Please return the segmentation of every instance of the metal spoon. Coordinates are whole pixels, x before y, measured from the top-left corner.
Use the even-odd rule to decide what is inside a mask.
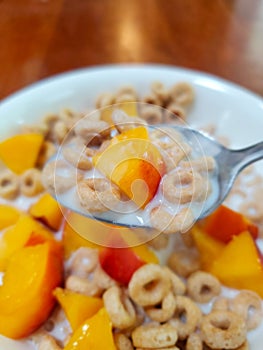
[[[208,136],[204,133],[184,126],[170,126],[183,135],[184,138],[187,142],[196,152],[206,156],[212,156],[215,160],[217,165],[216,184],[216,189],[212,186],[212,193],[216,190],[216,195],[210,200],[209,205],[200,204],[200,210],[197,219],[205,217],[217,208],[224,201],[232,187],[237,176],[245,167],[254,162],[263,158],[263,141],[249,147],[237,150],[232,150],[225,147],[212,138]],[[62,194],[51,193],[62,206],[67,208],[76,213],[102,221],[116,225],[131,227],[145,227],[149,228],[151,226],[143,221],[135,208],[131,215],[124,212],[115,212],[110,210],[104,213],[89,213],[73,200],[72,201],[73,192],[66,195]],[[161,128],[168,125],[155,125],[154,128]],[[56,155],[52,160],[54,161]]]

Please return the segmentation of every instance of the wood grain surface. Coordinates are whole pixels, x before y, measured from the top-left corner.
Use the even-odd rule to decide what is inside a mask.
[[[239,84],[263,96],[263,0],[97,0],[0,0],[0,99],[29,84],[51,75],[81,67],[112,63],[159,63],[186,67],[212,73]]]

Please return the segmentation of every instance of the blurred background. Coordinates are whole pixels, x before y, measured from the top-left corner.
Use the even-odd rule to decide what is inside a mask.
[[[29,84],[52,75],[77,68],[105,64],[128,63],[158,63],[179,66],[208,72],[235,82],[263,96],[263,0],[90,0],[0,0],[0,99]]]

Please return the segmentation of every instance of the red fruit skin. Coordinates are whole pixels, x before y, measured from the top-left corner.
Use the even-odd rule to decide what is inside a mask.
[[[131,248],[103,248],[99,253],[99,258],[100,264],[104,271],[112,278],[121,284],[128,285],[129,282],[134,272],[146,263],[140,259],[132,250]]]
[[[249,231],[255,241],[258,237],[258,227],[243,215],[221,204],[214,212],[204,219],[199,222],[200,227],[207,233],[212,237],[224,243],[228,243],[232,240],[233,236],[238,235],[245,231]]]

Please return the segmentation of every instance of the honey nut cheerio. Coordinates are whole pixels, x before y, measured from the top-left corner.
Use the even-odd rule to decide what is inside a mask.
[[[64,280],[63,281],[65,296],[68,292],[75,300],[73,316],[76,317],[78,311],[83,314],[85,307],[83,300],[90,302],[98,299],[102,301],[108,315],[112,340],[116,350],[245,350],[250,348],[248,339],[250,330],[258,328],[262,321],[262,300],[256,293],[250,291],[238,291],[234,296],[225,297],[221,290],[224,288],[214,276],[200,270],[200,257],[196,254],[195,246],[190,234],[186,233],[186,236],[160,235],[146,245],[160,256],[163,252],[168,252],[164,261],[164,266],[146,262],[134,272],[127,286],[123,285],[106,273],[100,264],[100,248],[81,245],[72,249],[70,256],[64,262]],[[63,193],[75,185],[74,175],[93,190],[93,182],[85,178],[83,171],[89,171],[91,159],[99,149],[106,149],[110,141],[110,133],[103,133],[103,137],[97,137],[94,145],[86,145],[83,157],[75,158],[75,150],[83,149],[83,143],[90,140],[89,130],[82,133],[82,130],[78,131],[79,135],[73,135],[72,143],[64,149],[69,151],[64,160],[59,160],[57,164],[49,163],[42,172],[42,165],[50,155],[53,154],[59,142],[62,143],[66,132],[79,120],[83,117],[81,114],[68,111],[65,111],[59,115],[46,117],[45,127],[38,128],[45,134],[45,144],[35,167],[18,176],[9,171],[0,172],[0,195],[8,204],[19,196],[29,196],[28,200],[33,202],[44,189],[39,186],[39,172],[44,176],[49,189]],[[21,344],[25,341],[30,350],[68,350],[67,345],[76,332],[71,327],[68,318],[73,317],[65,305],[59,303],[42,326],[22,341]],[[186,114],[188,102],[190,104],[193,100],[192,90],[183,84],[169,90],[162,83],[154,83],[149,96],[155,98],[162,107],[179,106]],[[112,94],[102,96],[97,100],[98,106],[103,107],[116,101],[129,101],[139,98],[136,90],[131,87],[124,87],[116,95]],[[162,145],[164,150],[169,149],[170,155],[176,152],[175,144],[168,138],[167,142],[163,142],[160,130],[152,131],[151,138],[156,145]],[[134,129],[140,125],[141,119],[133,120],[133,123],[128,124],[126,115],[117,115],[116,124],[119,124],[118,135],[125,131]],[[213,173],[215,165],[213,159],[195,159],[190,161],[194,164],[194,169],[202,177],[204,172],[203,163],[205,162],[208,170]],[[181,165],[187,175],[189,171],[189,161],[178,152],[178,157],[174,162]],[[101,177],[97,179],[102,193],[109,190],[109,180]],[[155,116],[149,107],[147,122],[160,120],[160,113]],[[163,157],[167,168],[173,171],[173,163],[169,157]],[[56,165],[60,170],[55,181],[52,174]],[[79,296],[88,298],[82,299],[82,304],[79,307],[77,301]],[[121,199],[122,194],[117,187],[116,197]],[[96,124],[97,129],[91,131],[97,133],[101,124]],[[184,147],[188,156],[191,152],[187,146]],[[97,325],[100,336],[103,337],[106,335],[100,333],[100,324]],[[175,131],[173,137],[180,140],[180,135],[176,135]],[[83,350],[78,343],[75,350]],[[100,122],[97,115],[93,121]],[[110,191],[115,190],[115,186],[110,187]],[[171,241],[174,248],[171,250]],[[191,187],[193,182],[188,182]],[[1,348],[1,337],[0,337],[0,348]]]

